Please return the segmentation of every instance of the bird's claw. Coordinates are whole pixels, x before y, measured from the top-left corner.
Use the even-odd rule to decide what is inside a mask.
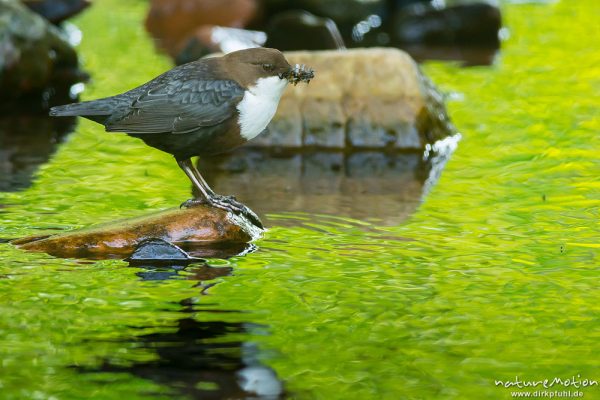
[[[203,199],[197,198],[191,198],[193,199],[189,199],[180,204],[180,209],[183,208],[191,208],[195,206],[206,204],[208,203]]]

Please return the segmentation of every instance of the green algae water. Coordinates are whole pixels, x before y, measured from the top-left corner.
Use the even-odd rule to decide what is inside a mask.
[[[257,244],[259,251],[227,260],[208,260],[214,268],[233,268],[233,275],[207,280],[195,266],[174,272],[129,267],[125,261],[76,261],[28,253],[0,243],[0,399],[39,399],[254,398],[247,393],[258,392],[262,398],[336,399],[507,399],[515,389],[496,385],[495,381],[570,379],[600,381],[600,292],[598,283],[600,238],[600,50],[600,8],[596,0],[582,0],[543,4],[507,4],[502,8],[509,33],[496,66],[463,68],[447,63],[427,63],[423,69],[450,96],[449,111],[464,137],[440,179],[407,222],[390,225],[377,220],[351,219],[347,216],[284,212],[269,216],[271,229]],[[0,238],[10,238],[72,229],[170,207],[189,196],[189,184],[170,157],[123,135],[109,135],[93,122],[81,120],[76,130],[37,173],[30,189],[0,195]],[[141,27],[146,2],[97,1],[90,10],[75,21],[85,35],[79,51],[93,79],[83,96],[88,99],[115,94],[144,82],[172,66],[165,57],[158,55]],[[582,392],[586,399],[600,398],[599,385],[549,388]]]

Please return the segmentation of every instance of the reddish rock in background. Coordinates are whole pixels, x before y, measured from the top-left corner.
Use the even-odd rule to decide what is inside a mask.
[[[204,25],[196,30],[191,37],[189,37],[182,49],[175,57],[176,64],[179,65],[196,60],[207,55],[215,53],[226,53],[238,50],[254,47],[260,47],[266,44],[266,36],[264,32],[235,28],[218,26]]]
[[[196,35],[197,30],[206,25],[217,25],[226,27],[245,28],[257,14],[257,5],[255,0],[151,0],[151,6],[146,21],[146,28],[151,35],[159,41],[159,46],[173,57],[177,56],[191,37]]]

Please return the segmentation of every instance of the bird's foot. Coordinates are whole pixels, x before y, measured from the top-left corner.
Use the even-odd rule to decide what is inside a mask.
[[[242,215],[257,227],[264,228],[264,226],[258,216],[249,208],[236,200],[234,196],[215,195],[208,199],[200,198],[190,199],[181,204],[180,208],[189,208],[200,205],[209,205],[223,210],[232,212],[237,215]]]
[[[234,196],[214,195],[210,200],[210,204],[214,206],[234,213],[243,216],[256,226],[261,228],[265,228],[259,218],[250,208],[238,201],[236,199]]]

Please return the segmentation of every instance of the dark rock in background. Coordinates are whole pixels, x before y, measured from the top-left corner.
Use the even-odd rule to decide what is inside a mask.
[[[264,45],[282,50],[310,50],[391,46],[405,49],[420,60],[431,59],[457,59],[470,65],[491,64],[499,47],[498,33],[501,27],[500,11],[495,4],[481,1],[397,0],[153,0],[146,22],[147,30],[159,41],[159,45],[176,60],[177,64],[192,61],[212,52],[226,52],[259,45]],[[215,39],[214,27],[250,29],[254,38],[238,41],[237,46],[225,45],[230,39]],[[260,32],[267,32],[266,41],[255,39]],[[239,33],[231,32],[232,36],[244,36]]]
[[[309,12],[318,16],[330,18],[340,27],[351,27],[369,15],[381,15],[385,14],[388,8],[385,0],[281,0],[263,0],[266,16],[271,17],[280,12],[292,10],[304,10]]]
[[[310,50],[345,49],[344,42],[335,22],[332,19],[319,17],[305,11],[297,10],[291,10],[276,15],[271,18],[266,28],[267,38],[266,47],[276,48],[283,51],[294,50]]]
[[[269,31],[274,19],[283,12],[303,10],[312,13],[318,17],[329,18],[336,24],[346,45],[350,47],[369,47],[392,46],[401,48],[414,53],[420,59],[457,59],[473,65],[491,63],[494,54],[499,48],[500,11],[494,3],[482,1],[396,0],[379,1],[349,0],[263,0],[263,23],[252,28]],[[288,40],[294,44],[282,43],[281,37],[276,43],[269,36],[268,43],[275,43],[283,49],[318,49],[319,44],[306,35],[304,46],[297,36]],[[477,51],[470,50],[475,46]]]
[[[75,130],[76,118],[53,118],[42,115],[17,115],[0,117],[0,192],[13,191],[25,189],[30,186],[34,175],[40,165],[45,164],[71,131]]]
[[[393,39],[398,43],[441,45],[460,45],[480,47],[484,46],[499,47],[499,40],[498,33],[501,27],[501,16],[498,8],[486,3],[475,3],[471,4],[461,4],[440,9],[430,6],[417,5],[400,9],[393,18]]]
[[[11,0],[0,0],[0,112],[15,107],[32,111],[43,109],[62,101],[56,99],[60,95],[69,97],[71,93],[69,90],[72,85],[87,79],[87,75],[79,69],[78,56],[59,29],[50,24],[44,19],[31,11],[19,2]]]
[[[160,47],[173,57],[177,56],[186,46],[191,38],[195,36],[198,29],[207,26],[218,26],[238,28],[244,28],[256,17],[257,7],[255,0],[152,0],[149,12],[146,19],[146,29],[157,40]]]
[[[42,16],[49,21],[55,24],[58,24],[71,17],[79,13],[91,4],[88,0],[23,0],[23,3],[33,11]]]

